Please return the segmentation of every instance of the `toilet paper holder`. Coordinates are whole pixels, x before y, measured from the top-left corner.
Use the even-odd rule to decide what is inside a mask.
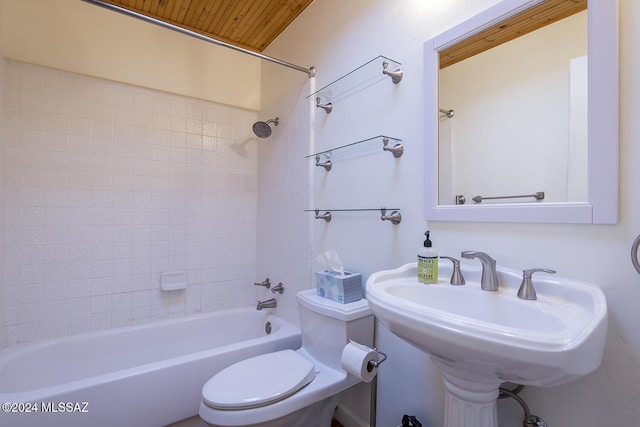
[[[383,352],[374,347],[374,348],[371,349],[383,357],[380,360],[374,361],[373,360],[368,362],[367,365],[367,371],[370,372],[374,369],[379,367],[384,361],[386,361],[388,356]]]

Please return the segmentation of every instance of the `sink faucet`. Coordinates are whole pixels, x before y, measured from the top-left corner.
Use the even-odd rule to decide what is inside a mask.
[[[465,251],[461,252],[461,258],[472,259],[478,258],[482,265],[481,289],[489,291],[498,291],[499,286],[496,269],[496,261],[487,254],[483,252],[469,251]]]
[[[257,310],[261,310],[265,308],[275,308],[277,305],[276,299],[272,298],[271,299],[263,301],[259,301],[256,308]]]

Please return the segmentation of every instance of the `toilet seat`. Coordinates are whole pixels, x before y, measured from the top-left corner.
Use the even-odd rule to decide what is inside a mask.
[[[294,394],[315,379],[315,370],[313,364],[293,350],[284,350],[254,357],[236,363],[222,370],[207,381],[202,390],[203,402],[211,408],[226,410],[235,410],[255,408],[273,403],[284,399]]]

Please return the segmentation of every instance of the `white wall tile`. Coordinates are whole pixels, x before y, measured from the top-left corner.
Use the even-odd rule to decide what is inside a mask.
[[[13,61],[0,62],[0,123],[7,123],[0,147],[0,179],[0,260],[3,267],[0,302],[2,327],[0,346],[47,337],[81,333],[254,303],[252,282],[256,271],[257,155],[250,127],[256,113],[234,108]],[[167,295],[159,291],[159,274],[167,269],[187,271],[190,290]],[[235,147],[248,147],[243,151],[233,151]]]

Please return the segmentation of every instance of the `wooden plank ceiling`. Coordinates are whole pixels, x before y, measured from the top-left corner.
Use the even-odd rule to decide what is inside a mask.
[[[440,65],[441,69],[516,38],[587,9],[587,0],[547,0],[534,7],[495,25],[440,52]]]
[[[258,52],[262,52],[313,0],[105,0],[108,2],[134,11],[187,29],[242,48]]]

